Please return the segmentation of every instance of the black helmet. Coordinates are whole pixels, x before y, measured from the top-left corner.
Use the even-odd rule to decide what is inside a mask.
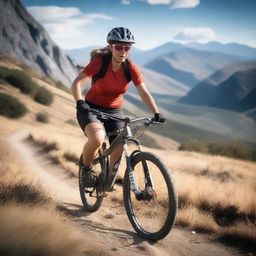
[[[115,28],[114,28],[108,33],[107,38],[107,42],[110,43],[113,41],[128,43],[135,43],[134,37],[130,30],[127,28],[121,27],[117,27]]]

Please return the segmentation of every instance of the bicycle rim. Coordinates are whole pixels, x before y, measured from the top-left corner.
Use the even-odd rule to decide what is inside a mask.
[[[125,179],[124,200],[127,213],[130,221],[135,230],[142,236],[149,239],[156,240],[161,239],[167,235],[171,229],[175,218],[177,206],[177,199],[170,173],[168,169],[158,157],[150,153],[144,152],[136,154],[132,161],[136,182],[140,191],[146,194],[146,198],[138,200],[131,189],[129,176],[127,171]],[[146,178],[148,172],[151,178]],[[150,171],[145,171],[146,168]],[[152,185],[149,184],[151,180]]]
[[[83,204],[86,211],[93,212],[98,210],[102,203],[103,197],[102,192],[101,194],[98,190],[98,188],[87,188],[82,185],[81,178],[81,167],[79,167],[79,187],[81,199]],[[93,161],[92,167],[96,174],[99,175],[101,171],[101,164],[98,158]]]

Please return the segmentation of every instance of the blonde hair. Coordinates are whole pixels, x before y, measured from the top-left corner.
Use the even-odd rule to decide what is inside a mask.
[[[111,54],[111,52],[109,48],[109,46],[105,46],[107,47],[93,49],[90,54],[91,59],[95,57],[99,57],[105,55]]]

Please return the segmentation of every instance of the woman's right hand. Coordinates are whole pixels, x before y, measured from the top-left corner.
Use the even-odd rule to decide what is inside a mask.
[[[79,112],[88,113],[90,110],[90,106],[83,100],[78,100],[76,106],[77,110],[81,111]]]

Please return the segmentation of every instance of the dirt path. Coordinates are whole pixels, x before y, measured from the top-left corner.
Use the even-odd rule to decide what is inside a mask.
[[[70,216],[76,226],[85,233],[85,236],[89,236],[93,238],[114,255],[122,255],[131,256],[138,255],[161,256],[180,256],[184,255],[189,256],[214,256],[219,255],[223,256],[240,255],[244,255],[236,250],[215,241],[212,235],[198,234],[194,234],[190,231],[175,227],[173,229],[167,237],[160,241],[153,243],[145,240],[139,237],[132,228],[126,215],[124,207],[116,200],[111,200],[111,196],[115,193],[120,193],[121,187],[104,199],[103,205],[97,212],[90,214],[83,211],[78,189],[76,178],[72,178],[58,166],[51,163],[51,160],[41,153],[40,150],[24,139],[28,137],[29,132],[26,130],[22,130],[8,137],[8,142],[22,157],[24,161],[40,178],[44,186],[52,197]]]

